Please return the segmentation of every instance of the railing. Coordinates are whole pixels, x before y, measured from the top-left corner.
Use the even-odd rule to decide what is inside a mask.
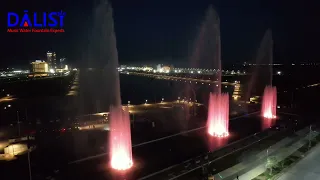
[[[174,137],[186,134],[200,130],[206,128],[206,126],[203,126],[201,127],[189,130],[174,134],[160,138],[144,142],[137,144],[136,144],[132,146],[133,148],[145,145],[160,141],[168,139]],[[95,159],[104,156],[108,154],[108,152],[107,152],[96,155],[92,156],[91,156],[74,161],[68,163],[68,164],[72,164],[79,163],[85,161]],[[247,114],[233,118],[232,117],[229,121],[235,120],[243,117],[259,113],[261,111],[256,111],[258,112],[255,112]],[[244,140],[249,138],[253,136],[254,135],[247,137],[241,140]],[[231,142],[229,145],[232,144]]]
[[[263,132],[261,132],[253,134],[243,139],[238,140],[228,144],[227,145],[220,148],[216,149],[212,152],[206,153],[197,157],[192,158],[187,160],[183,162],[166,168],[148,175],[143,177],[137,180],[144,180],[150,178],[154,176],[159,175],[164,172],[172,170],[175,168],[182,166],[186,166],[187,164],[188,163],[193,161],[191,160],[200,159],[205,159],[207,162],[196,167],[181,174],[175,176],[169,179],[171,180],[175,179],[191,172],[200,168],[204,165],[210,164],[211,163],[224,157],[248,147],[256,143],[273,135],[273,134],[267,136],[263,138],[257,139],[257,136],[263,133],[267,133],[265,131]],[[208,161],[210,155],[214,152],[221,151],[219,150],[225,149],[236,144],[246,144],[240,142],[244,142],[249,139],[254,137],[257,140],[247,145],[243,146],[242,146],[239,148],[223,155],[210,161]]]

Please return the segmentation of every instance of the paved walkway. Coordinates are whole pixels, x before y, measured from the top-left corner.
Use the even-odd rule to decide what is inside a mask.
[[[222,176],[224,180],[225,179],[231,179],[235,178],[235,180],[238,180],[236,179],[237,173],[239,176],[239,180],[249,180],[255,178],[266,170],[265,165],[267,154],[267,150],[262,150],[262,151],[253,156],[253,161],[246,162],[242,162],[238,164],[215,175],[215,179],[216,179],[220,180]],[[296,133],[298,136],[294,138],[286,138],[273,145],[272,147],[268,149],[268,155],[271,156],[277,153],[277,160],[280,161],[285,158],[304,145],[303,141],[304,141],[309,137],[306,137],[308,130],[309,129],[305,129],[301,130]],[[303,138],[298,141],[297,141],[299,138]],[[279,152],[280,148],[283,151]]]
[[[313,149],[312,149],[310,153],[304,158],[300,160],[297,164],[292,167],[285,173],[278,178],[278,180],[320,180],[320,145],[318,145]]]
[[[307,136],[301,139],[288,147],[278,149],[278,150],[275,154],[271,154],[274,155],[276,154],[277,161],[279,162],[283,160],[292,154],[298,149],[302,147],[302,146],[306,144],[309,136],[307,134]],[[250,180],[255,178],[261,174],[262,173],[266,171],[266,160],[259,165],[255,167],[257,168],[252,169],[249,171],[239,176],[239,180]],[[314,133],[311,137],[312,138],[316,137],[317,134],[318,136],[318,133]],[[310,180],[314,180],[316,179],[312,179]],[[236,177],[235,180],[237,180]],[[292,180],[291,178],[290,180]]]

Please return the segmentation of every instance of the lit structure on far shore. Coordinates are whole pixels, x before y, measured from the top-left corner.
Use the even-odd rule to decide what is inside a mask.
[[[110,158],[111,162],[110,164],[113,169],[120,170],[125,170],[130,169],[133,165],[132,148],[131,139],[130,120],[128,111],[124,111],[121,106],[119,107],[111,107],[110,110]]]
[[[263,128],[267,128],[272,126],[273,124],[273,119],[277,118],[276,117],[277,98],[277,92],[276,87],[268,86],[267,85],[264,91],[262,103],[262,108],[261,112],[263,117]]]
[[[48,64],[45,62],[40,60],[36,60],[36,61],[31,63],[32,67],[32,72],[35,73],[45,73],[49,72]]]
[[[225,137],[229,135],[228,129],[229,127],[229,98],[228,94],[219,94],[221,93],[216,94],[210,93],[209,101],[208,116],[207,125],[208,129],[208,133],[212,136],[221,137]]]

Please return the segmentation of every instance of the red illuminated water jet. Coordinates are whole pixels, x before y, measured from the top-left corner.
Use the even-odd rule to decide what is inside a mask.
[[[273,122],[276,117],[277,96],[277,92],[276,87],[268,86],[267,85],[264,91],[262,103],[262,108],[261,112],[263,117],[263,128],[268,128],[272,126],[273,124]]]
[[[208,116],[207,125],[208,129],[208,133],[212,136],[221,137],[225,137],[229,135],[228,129],[229,127],[229,98],[228,94],[226,94],[222,93],[222,94],[218,93],[214,94],[215,93],[210,93],[209,101]]]
[[[133,166],[132,149],[131,138],[130,121],[129,114],[128,112],[123,110],[121,106],[117,107],[111,107],[110,110],[110,160],[111,160],[110,164],[113,169],[120,170],[125,170],[129,169]]]

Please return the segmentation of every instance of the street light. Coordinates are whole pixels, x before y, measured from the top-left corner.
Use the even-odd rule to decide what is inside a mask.
[[[145,104],[147,104],[148,100],[145,100]]]
[[[308,137],[309,141],[309,145],[308,146],[310,150],[311,147],[311,136],[312,128],[311,130],[312,126],[313,125],[310,125],[309,132],[309,139]]]

